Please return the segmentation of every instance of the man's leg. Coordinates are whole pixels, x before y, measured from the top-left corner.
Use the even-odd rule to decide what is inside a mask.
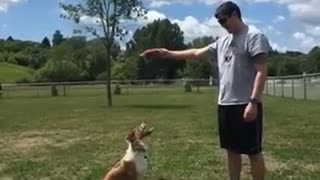
[[[227,163],[229,178],[229,180],[240,180],[241,168],[241,154],[236,153],[229,150],[227,150]]]
[[[251,167],[252,174],[253,180],[264,180],[265,174],[265,164],[263,155],[260,152],[259,154],[253,155],[249,155],[249,156]]]

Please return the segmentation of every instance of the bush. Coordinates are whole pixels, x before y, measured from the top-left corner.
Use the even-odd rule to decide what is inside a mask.
[[[184,84],[185,93],[186,92],[192,92],[192,86],[190,81],[186,81]]]
[[[51,60],[47,62],[45,66],[38,70],[35,77],[37,81],[71,81],[80,80],[81,78],[81,70],[75,63],[68,61],[64,60],[58,61]],[[85,75],[85,73],[82,74]]]
[[[96,78],[96,80],[103,81],[107,80],[106,79],[106,75],[107,76],[106,72],[101,72],[103,73],[98,74]]]
[[[121,94],[121,88],[119,84],[116,84],[114,91],[114,94],[118,95]]]
[[[31,83],[32,81],[30,78],[26,77],[22,78],[21,78],[17,80],[16,79],[16,83]]]
[[[53,85],[52,87],[51,85],[51,95],[54,96],[58,96],[58,90],[56,86],[57,85]]]

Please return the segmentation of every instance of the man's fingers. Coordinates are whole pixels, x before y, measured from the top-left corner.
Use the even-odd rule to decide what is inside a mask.
[[[159,56],[160,52],[159,49],[150,49],[146,50],[142,53],[139,55],[145,57],[150,57]]]
[[[255,115],[253,113],[245,112],[243,117],[245,121],[251,121],[255,119]]]

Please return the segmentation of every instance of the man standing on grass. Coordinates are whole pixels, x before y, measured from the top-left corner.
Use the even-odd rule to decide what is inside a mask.
[[[252,29],[242,21],[240,8],[234,3],[229,1],[221,4],[216,10],[215,16],[222,27],[228,31],[228,35],[221,37],[213,43],[205,47],[201,48],[176,51],[160,48],[147,50],[140,55],[146,58],[156,57],[180,60],[187,59],[198,59],[202,56],[214,55],[218,63],[219,77],[218,116],[218,121],[220,144],[221,148],[226,149],[227,159],[227,164],[230,180],[239,180],[242,166],[241,159],[241,154],[245,154],[249,156],[253,180],[263,180],[265,176],[265,164],[262,152],[262,148],[263,112],[261,99],[263,92],[268,70],[267,61],[267,55],[271,49],[269,42],[265,35]]]

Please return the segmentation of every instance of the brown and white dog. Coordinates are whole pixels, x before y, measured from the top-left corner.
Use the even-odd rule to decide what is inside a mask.
[[[146,130],[146,123],[142,123],[142,124],[131,131],[128,135],[126,139],[128,144],[128,148],[123,158],[115,165],[111,169],[104,178],[104,180],[143,180],[145,173],[147,169],[147,152],[148,148],[146,142],[144,138],[152,133],[153,128]]]

